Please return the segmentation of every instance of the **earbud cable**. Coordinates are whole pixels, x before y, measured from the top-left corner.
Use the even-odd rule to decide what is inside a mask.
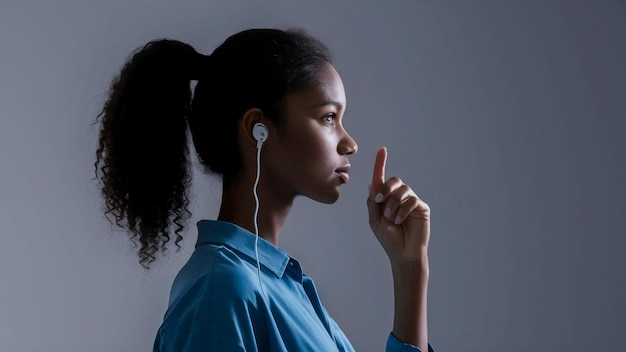
[[[258,220],[259,204],[259,200],[257,192],[257,188],[260,176],[260,160],[261,148],[260,144],[257,148],[257,167],[256,178],[253,189],[256,205],[254,216],[254,222],[256,238],[255,241],[255,250],[257,269],[258,278],[259,284],[263,297],[267,297],[262,283],[259,256],[258,245],[259,237]]]

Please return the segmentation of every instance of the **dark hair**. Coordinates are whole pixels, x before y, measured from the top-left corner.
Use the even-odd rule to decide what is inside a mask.
[[[301,30],[251,29],[232,35],[209,56],[200,55],[189,45],[179,41],[166,39],[152,41],[134,52],[124,65],[119,75],[112,82],[106,102],[96,121],[100,121],[99,146],[96,152],[95,170],[105,202],[105,216],[113,223],[129,231],[131,242],[141,244],[138,253],[140,264],[148,270],[159,251],[165,252],[170,238],[170,228],[174,227],[175,243],[178,248],[182,238],[181,233],[189,216],[187,189],[191,182],[188,154],[187,124],[190,130],[196,152],[205,170],[222,175],[225,183],[232,179],[240,169],[241,162],[237,144],[237,121],[249,108],[260,108],[266,116],[280,125],[280,101],[286,94],[315,83],[316,71],[325,63],[331,63],[330,53],[322,43]],[[190,80],[197,80],[192,102]]]

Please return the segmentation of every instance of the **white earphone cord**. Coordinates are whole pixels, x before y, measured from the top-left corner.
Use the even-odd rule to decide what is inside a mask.
[[[256,206],[254,216],[254,222],[256,238],[255,239],[255,252],[256,258],[258,279],[260,288],[263,296],[265,297],[266,295],[263,284],[262,285],[260,266],[258,247],[259,235],[258,222],[259,200],[257,192],[257,188],[260,176],[260,162],[261,146],[257,150],[257,168],[256,179],[254,185],[253,190]]]

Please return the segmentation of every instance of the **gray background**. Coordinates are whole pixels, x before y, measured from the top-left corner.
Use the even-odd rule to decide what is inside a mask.
[[[5,2],[0,5],[0,233],[0,351],[148,351],[165,310],[172,278],[193,250],[196,220],[216,217],[220,193],[218,182],[195,172],[193,213],[183,250],[164,259],[148,275],[140,268],[125,237],[102,220],[100,199],[92,178],[97,129],[90,125],[101,106],[109,83],[130,51],[152,39],[164,36],[184,40],[207,54],[229,35],[248,27],[301,26],[327,43],[336,56],[336,66],[346,85],[348,104],[345,126],[360,144],[359,153],[352,158],[353,174],[338,203],[330,207],[299,198],[281,236],[281,247],[300,259],[306,272],[314,277],[324,303],[359,351],[381,351],[392,324],[392,283],[386,257],[368,228],[365,201],[375,150],[383,144],[389,148],[388,175],[400,175],[432,207],[431,272],[429,299],[429,336],[438,351],[551,351],[626,350],[625,207],[626,27],[626,4],[621,1],[397,1],[367,5],[356,2],[317,2],[313,4],[278,2],[63,2],[54,4]]]

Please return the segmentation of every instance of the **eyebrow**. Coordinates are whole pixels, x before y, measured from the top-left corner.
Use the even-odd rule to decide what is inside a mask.
[[[319,108],[325,106],[331,105],[338,109],[339,110],[343,109],[343,105],[341,103],[334,101],[324,101],[318,104],[313,104],[308,107],[313,108]]]

